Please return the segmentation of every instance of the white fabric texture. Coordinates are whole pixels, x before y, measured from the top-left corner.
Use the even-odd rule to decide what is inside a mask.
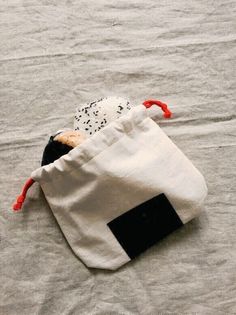
[[[196,216],[202,208],[207,192],[206,184],[202,175],[150,117],[148,109],[141,105],[134,108],[127,114],[116,120],[88,139],[83,143],[53,163],[40,168],[32,173],[32,178],[40,183],[49,204],[63,232],[75,254],[89,267],[115,270],[130,260],[127,255],[109,229],[106,224],[113,219],[147,200],[161,193],[165,194],[179,216],[182,222],[186,223]]]
[[[116,119],[128,112],[131,108],[129,101],[121,97],[113,96],[105,97],[78,107],[74,118],[74,130],[81,130],[89,136],[93,135],[93,134],[101,129]]]

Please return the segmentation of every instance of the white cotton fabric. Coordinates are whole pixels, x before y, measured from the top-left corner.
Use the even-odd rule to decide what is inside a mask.
[[[164,193],[174,208],[184,224],[191,220],[201,211],[207,192],[205,181],[202,175],[153,120],[150,116],[151,111],[141,105],[135,107],[126,114],[108,125],[88,139],[83,143],[53,163],[40,168],[32,173],[32,178],[40,183],[46,198],[68,242],[75,253],[88,267],[107,269],[115,270],[130,260],[125,252],[108,227],[107,223],[129,210],[159,194]]]
[[[122,97],[112,96],[108,96],[110,97],[105,97],[87,104],[78,107],[75,114],[74,121],[74,129],[82,131],[90,136],[97,132],[113,121],[117,119],[121,116],[127,113],[131,108],[130,102]]]

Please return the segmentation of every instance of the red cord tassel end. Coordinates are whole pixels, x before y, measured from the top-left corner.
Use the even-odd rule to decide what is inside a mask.
[[[158,100],[147,100],[143,102],[143,104],[146,108],[150,108],[152,105],[156,105],[160,107],[164,113],[163,116],[166,118],[171,118],[172,114],[172,113],[169,109],[167,105],[167,104],[164,103]]]
[[[29,178],[26,182],[22,190],[22,192],[17,198],[15,204],[13,204],[13,210],[15,211],[19,211],[21,209],[26,197],[27,192],[30,187],[31,187],[34,182],[35,181],[31,178]]]

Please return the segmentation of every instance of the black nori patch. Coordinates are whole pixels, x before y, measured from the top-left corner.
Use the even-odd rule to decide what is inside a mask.
[[[127,254],[132,259],[141,253],[173,231],[183,225],[183,223],[165,195],[163,193],[126,212],[118,217],[114,219],[107,224],[116,238]]]

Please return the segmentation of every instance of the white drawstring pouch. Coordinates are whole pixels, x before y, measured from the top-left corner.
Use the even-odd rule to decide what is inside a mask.
[[[126,114],[105,127],[74,149],[51,164],[39,168],[31,174],[32,179],[40,184],[50,207],[63,233],[75,254],[89,267],[114,270],[120,267],[131,260],[161,239],[198,215],[202,208],[204,200],[207,194],[207,188],[203,177],[200,173],[183,153],[167,136],[150,116],[150,111],[142,105],[133,108]]]

